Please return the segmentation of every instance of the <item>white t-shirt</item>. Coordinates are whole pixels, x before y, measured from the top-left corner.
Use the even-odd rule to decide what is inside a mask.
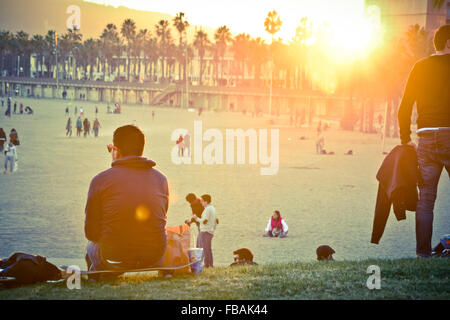
[[[13,158],[17,159],[17,153],[16,148],[13,144],[13,146],[11,146],[8,144],[5,149],[6,153],[5,155],[8,157],[15,157]]]
[[[196,216],[194,217],[196,221],[200,223],[200,232],[208,232],[212,234],[214,234],[215,228],[216,230],[217,223],[216,221],[217,217],[215,209],[212,205],[207,205],[202,213],[201,218],[199,218]],[[206,220],[207,220],[207,224],[202,223]]]

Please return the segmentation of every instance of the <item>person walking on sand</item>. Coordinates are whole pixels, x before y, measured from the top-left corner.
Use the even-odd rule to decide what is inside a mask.
[[[72,137],[70,136],[72,136],[72,122],[70,117],[69,116],[66,126],[66,136]]]
[[[68,116],[69,114],[69,107],[67,106],[65,110],[65,115]]]
[[[5,152],[4,172],[5,175],[7,173],[8,163],[9,163],[10,168],[10,172],[13,173],[15,162],[18,161],[17,151],[15,146],[13,142],[11,140],[7,146],[6,145]]]
[[[152,111],[152,121],[154,121],[155,117],[155,111]]]
[[[83,122],[84,133],[84,137],[87,137],[85,136],[90,135],[90,123],[88,119],[89,118],[85,118]]]
[[[7,108],[5,112],[5,116],[11,117],[11,106],[9,101]]]
[[[200,240],[199,243],[201,248],[203,248],[204,260],[204,264],[205,268],[213,267],[212,241],[218,222],[217,215],[215,209],[211,203],[211,196],[207,194],[201,195],[201,202],[205,208],[200,218],[195,215],[191,216],[194,220],[200,223],[200,232],[199,236]]]
[[[74,115],[77,116],[77,106],[75,106],[74,111]]]
[[[77,134],[78,138],[79,137],[81,136],[82,124],[81,117],[78,117],[76,124]]]
[[[263,235],[266,237],[276,237],[283,238],[287,236],[288,230],[288,226],[284,220],[281,216],[279,211],[275,210],[272,215],[268,222],[267,226],[265,230],[266,233]]]
[[[190,157],[190,136],[188,131],[183,138],[184,146],[183,154],[186,154],[187,152],[187,156]]]
[[[176,142],[176,143],[178,147],[178,155],[179,157],[183,157],[184,153],[184,144],[183,137],[184,136],[180,135],[177,141]]]
[[[99,129],[101,126],[99,120],[96,118],[93,124],[93,129],[95,138],[96,137],[98,137]]]
[[[420,60],[413,66],[408,78],[398,112],[398,117],[401,143],[416,148],[421,181],[419,185],[419,198],[416,210],[416,257],[430,257],[432,252],[431,245],[433,226],[433,214],[439,180],[444,166],[450,178],[450,48],[450,24],[441,26],[435,33],[433,41],[437,53]],[[411,141],[411,116],[414,103],[416,105],[418,117],[417,122],[418,146]],[[450,194],[448,188],[443,194]]]

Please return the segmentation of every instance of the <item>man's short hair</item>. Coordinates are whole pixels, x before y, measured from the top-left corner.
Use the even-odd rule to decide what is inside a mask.
[[[209,194],[205,194],[201,196],[202,200],[208,203],[208,204],[211,203],[211,196]]]
[[[120,151],[123,156],[142,156],[145,144],[145,138],[144,134],[141,129],[136,126],[132,125],[126,125],[115,129],[113,137],[113,143]]]
[[[450,40],[450,25],[448,24],[444,25],[437,29],[434,35],[434,39],[433,40],[436,51],[442,51],[445,49],[447,41]]]
[[[190,203],[197,199],[196,195],[192,193],[189,193],[186,197],[185,199]]]
[[[253,255],[251,251],[247,248],[242,248],[233,252],[234,255],[238,255],[240,260],[243,260],[253,262]]]

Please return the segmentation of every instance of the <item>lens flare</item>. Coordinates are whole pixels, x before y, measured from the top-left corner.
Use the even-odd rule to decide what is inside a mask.
[[[141,205],[136,208],[136,210],[135,217],[137,221],[143,222],[149,219],[150,215],[150,211],[145,205]]]

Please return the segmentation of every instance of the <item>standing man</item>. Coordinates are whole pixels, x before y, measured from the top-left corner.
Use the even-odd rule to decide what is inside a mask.
[[[99,120],[96,118],[93,125],[94,136],[97,137],[98,137],[99,129],[101,125],[100,124]]]
[[[121,262],[121,267],[128,268],[146,268],[160,265],[167,245],[167,239],[165,231],[169,192],[167,179],[163,174],[154,168],[156,163],[142,156],[145,145],[145,136],[137,126],[127,125],[116,129],[113,136],[113,145],[108,145],[108,150],[112,155],[112,167],[93,178],[90,185],[85,212],[85,236],[89,240],[86,258],[89,270],[102,270],[115,269],[109,261]]]
[[[422,181],[419,186],[420,194],[416,212],[416,253],[418,257],[431,257],[431,248],[433,213],[439,179],[444,166],[450,178],[450,25],[444,25],[437,30],[434,36],[434,45],[437,53],[429,57],[422,59],[415,64],[410,73],[399,109],[398,116],[401,142],[405,145],[409,145],[417,149],[418,162]],[[417,147],[411,140],[410,136],[411,114],[414,103],[416,103],[418,116],[417,121],[417,132],[419,139]]]
[[[214,234],[218,221],[215,209],[211,204],[211,196],[207,194],[201,195],[201,202],[205,208],[200,219],[195,215],[191,216],[194,220],[200,223],[200,232],[199,236],[200,240],[200,247],[203,248],[204,258],[204,264],[205,268],[213,267],[212,241]]]

